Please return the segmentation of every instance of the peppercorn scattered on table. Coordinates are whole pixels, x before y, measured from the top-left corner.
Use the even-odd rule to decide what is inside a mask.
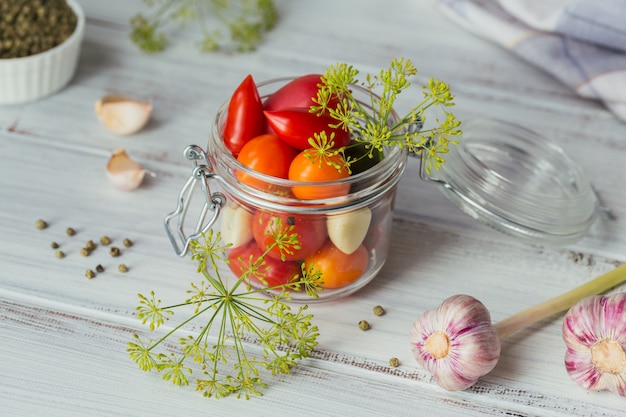
[[[481,326],[489,326],[619,268],[626,260],[626,168],[626,126],[598,102],[583,99],[547,75],[495,45],[467,33],[426,1],[357,1],[275,2],[280,18],[253,53],[201,53],[191,38],[194,27],[157,54],[144,54],[129,40],[129,21],[143,6],[123,0],[80,0],[88,21],[76,75],[65,89],[40,101],[0,107],[0,350],[0,402],[3,416],[193,416],[197,415],[262,416],[622,416],[626,399],[616,390],[590,391],[569,375],[563,336],[564,309],[501,338],[485,372],[468,384],[459,368],[471,367],[489,354],[483,348],[469,353],[471,363],[453,362],[454,374],[441,386],[424,364],[444,358],[452,342],[463,344],[454,312],[471,322],[475,299],[480,301]],[[370,283],[346,296],[309,302],[300,295],[275,317],[306,329],[296,362],[276,360],[266,369],[261,361],[272,335],[233,337],[248,321],[221,332],[205,330],[207,321],[186,321],[199,311],[217,316],[218,310],[196,301],[217,289],[189,283],[218,283],[212,272],[206,280],[198,271],[199,246],[192,245],[189,254],[178,257],[163,225],[166,215],[174,210],[194,165],[183,153],[192,143],[206,149],[215,115],[249,73],[258,81],[320,73],[339,61],[375,75],[397,57],[410,59],[419,71],[393,108],[403,115],[423,98],[421,86],[431,77],[447,82],[456,101],[452,110],[463,128],[484,117],[531,130],[568,156],[556,177],[588,186],[594,212],[581,239],[530,239],[502,222],[491,228],[482,207],[470,204],[461,209],[453,181],[434,170],[426,174],[419,158],[409,157],[395,192],[389,241],[384,246],[372,227],[361,235],[376,242],[368,254],[388,249],[386,262]],[[244,372],[220,384],[207,366],[179,361],[193,349],[208,351],[237,342],[229,357],[245,351]],[[93,105],[106,96],[124,102],[125,116],[142,118],[131,134],[117,135],[100,121]],[[607,362],[599,371],[618,377],[626,373],[626,323],[602,344]],[[584,322],[587,333],[591,322],[580,318],[581,307],[568,322],[568,338],[582,346],[575,324]],[[198,182],[189,216],[201,214],[204,195]],[[229,215],[236,239],[254,239],[252,231],[236,229],[242,217]],[[114,182],[107,167],[112,156],[124,153],[125,161],[116,163]],[[527,169],[529,149],[515,148],[512,153]],[[435,329],[429,343],[425,331],[446,320],[454,321],[448,328]],[[438,318],[415,325],[417,319],[447,300],[445,306],[428,314]],[[587,202],[577,202],[562,207],[563,219]],[[176,328],[175,336],[157,344],[158,354],[146,348]],[[626,289],[618,278],[606,295],[622,294]],[[173,315],[159,308],[192,300]],[[486,199],[506,186],[502,181],[490,183]],[[216,273],[232,273],[221,255]],[[519,213],[543,212],[520,201]],[[550,159],[529,168],[536,171],[558,162]],[[261,310],[242,306],[252,322]],[[476,145],[471,151],[480,156],[493,149]],[[508,160],[497,168],[515,170],[515,161]],[[294,346],[275,344],[279,356]],[[576,351],[576,366],[586,361],[584,352]],[[427,130],[438,116],[430,116],[421,128]],[[453,304],[456,295],[465,302],[464,310]],[[597,311],[604,298],[586,304]],[[614,297],[609,304],[617,310],[620,298]],[[234,372],[220,365],[218,375]],[[228,297],[218,306],[234,306]],[[446,178],[446,185],[428,178]],[[299,331],[284,325],[281,332]]]

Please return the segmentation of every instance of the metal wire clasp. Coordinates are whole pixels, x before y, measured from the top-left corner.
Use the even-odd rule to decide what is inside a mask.
[[[427,163],[426,158],[427,160],[428,154],[424,151],[431,146],[434,140],[430,136],[427,140],[421,153],[410,152],[408,156],[419,158],[419,176],[421,180],[426,181],[434,182],[441,185],[445,186],[449,185],[445,181],[431,176],[426,167]],[[419,131],[423,127],[423,123],[417,121],[417,123],[410,124],[408,128],[410,132]]]
[[[226,199],[221,192],[210,193],[209,181],[216,176],[203,149],[196,145],[190,145],[184,150],[184,156],[193,162],[193,171],[179,193],[176,209],[167,215],[164,220],[164,224],[167,234],[174,249],[178,256],[183,257],[188,253],[191,242],[196,240],[214,224]],[[203,206],[191,234],[185,235],[184,227],[191,199],[199,183],[204,199]],[[212,212],[211,217],[207,220],[208,212]],[[173,225],[176,218],[175,227]]]

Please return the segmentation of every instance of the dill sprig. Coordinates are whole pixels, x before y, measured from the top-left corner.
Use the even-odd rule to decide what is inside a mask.
[[[229,42],[237,52],[248,52],[254,50],[261,41],[264,34],[274,27],[278,18],[277,12],[273,0],[142,0],[151,9],[150,13],[138,13],[131,18],[130,22],[132,30],[130,36],[132,41],[141,49],[147,52],[159,52],[165,49],[170,43],[164,29],[168,24],[177,24],[181,29],[193,21],[197,22],[203,35],[199,45],[201,52],[212,52],[224,47]],[[228,36],[223,35],[224,29],[228,32]]]
[[[366,143],[369,150],[363,157],[372,158],[375,151],[383,151],[384,147],[399,146],[414,154],[421,155],[424,151],[425,170],[430,173],[431,168],[439,169],[445,161],[443,155],[447,153],[449,145],[458,143],[452,138],[461,134],[460,123],[447,108],[454,106],[454,96],[450,93],[448,85],[442,81],[430,78],[427,84],[422,86],[423,94],[416,105],[407,112],[405,116],[396,120],[394,116],[394,106],[398,95],[409,88],[411,84],[409,79],[417,74],[417,70],[410,60],[396,57],[390,64],[388,68],[380,71],[378,75],[367,74],[363,82],[358,79],[359,71],[350,65],[343,63],[330,66],[322,77],[320,88],[310,112],[319,114],[327,112],[337,121],[331,127],[340,127],[351,132],[356,141]],[[353,96],[353,85],[359,85],[366,89],[369,94],[369,102],[363,104]],[[426,111],[438,109],[443,119],[436,118],[432,127],[424,128],[427,122]],[[334,108],[328,104],[338,98],[338,103]],[[327,147],[329,153],[344,152]],[[347,164],[355,163],[354,159],[345,157]]]
[[[271,245],[257,258],[239,259],[245,266],[242,276],[233,282],[222,278],[218,265],[228,261],[224,255],[230,245],[222,243],[220,234],[210,230],[199,240],[191,243],[192,259],[196,262],[203,279],[198,283],[192,283],[186,301],[164,307],[152,291],[148,297],[139,293],[138,318],[153,332],[164,324],[178,307],[193,306],[192,314],[155,341],[145,341],[137,334],[126,350],[142,371],[160,371],[163,379],[178,385],[189,385],[189,377],[198,371],[200,375],[195,378],[196,389],[207,397],[223,397],[233,394],[247,399],[252,395],[261,395],[260,389],[266,386],[261,377],[260,369],[270,370],[271,374],[288,373],[298,360],[308,357],[317,344],[318,328],[311,324],[312,315],[307,312],[307,304],[294,309],[288,305],[290,291],[303,291],[316,298],[321,282],[321,275],[317,269],[302,267],[301,275],[280,286],[255,288],[250,285],[251,277],[262,280],[266,272],[265,257],[277,244]],[[299,244],[292,227],[284,227],[278,220],[268,232],[277,237],[280,251],[288,251]],[[179,332],[193,333],[179,338],[179,353],[169,352],[164,342]],[[259,357],[247,354],[246,347],[250,342],[260,345],[263,352]],[[186,328],[189,324],[201,320],[202,324],[195,334]],[[232,372],[223,372],[223,367],[232,363]]]

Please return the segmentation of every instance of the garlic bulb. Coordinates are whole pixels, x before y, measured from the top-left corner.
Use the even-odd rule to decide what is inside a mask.
[[[528,326],[568,309],[578,301],[593,294],[600,294],[626,281],[626,263],[572,290],[514,314],[492,325],[489,312],[481,302],[469,295],[456,295],[447,299],[436,309],[425,312],[415,322],[409,335],[415,359],[432,373],[437,383],[447,390],[461,390],[470,387],[482,376],[491,371],[498,361],[500,352],[500,340]],[[567,353],[566,366],[573,366],[572,376],[579,381],[588,378],[586,383],[598,389],[611,389],[623,396],[626,377],[626,356],[623,350],[626,346],[626,300],[623,296],[617,301],[598,303],[607,307],[593,315],[595,321],[604,316],[611,316],[615,321],[598,323],[595,334],[590,333],[592,318],[581,314],[564,324],[564,338],[572,343],[573,351]],[[593,340],[597,355],[592,361],[593,369],[589,363],[591,345],[585,346],[585,341]],[[614,379],[605,378],[601,383],[595,381],[594,376],[612,374]]]
[[[357,250],[365,238],[369,228],[372,216],[372,212],[369,208],[365,207],[360,209],[342,214],[328,217],[327,222],[327,228],[329,237],[338,249],[347,254],[351,254]]]
[[[468,295],[456,295],[447,299],[437,308],[426,312],[415,321],[411,331],[410,340],[415,358],[426,369],[431,372],[439,385],[446,390],[463,390],[474,384],[478,379],[492,370],[498,362],[500,354],[500,341],[491,321],[490,313],[480,301]]]
[[[609,296],[594,296],[585,298],[572,307],[565,316],[562,329],[564,341],[567,347],[565,358],[566,369],[572,379],[587,390],[607,390],[626,397],[626,293]]]
[[[252,219],[253,215],[243,207],[236,203],[232,202],[223,206],[220,213],[221,222],[220,225],[220,229],[221,237],[223,241],[232,245],[231,248],[233,249],[243,245],[253,239],[252,224]]]
[[[146,174],[153,175],[154,174],[146,170],[138,163],[130,158],[123,147],[113,151],[107,165],[107,176],[112,183],[118,188],[125,190],[132,190],[138,188],[142,182]]]
[[[141,101],[124,96],[114,95],[109,95],[97,100],[95,104],[95,111],[102,124],[110,131],[119,135],[129,135],[137,132],[143,128],[149,120],[153,107],[151,103]]]

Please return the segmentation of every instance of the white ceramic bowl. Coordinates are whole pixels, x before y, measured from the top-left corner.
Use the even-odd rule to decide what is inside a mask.
[[[77,16],[77,25],[73,34],[61,44],[44,52],[27,57],[4,59],[0,59],[0,105],[15,104],[37,100],[55,93],[65,87],[73,77],[75,73],[85,29],[85,16],[83,10],[76,0],[67,0],[68,5],[72,8]]]

